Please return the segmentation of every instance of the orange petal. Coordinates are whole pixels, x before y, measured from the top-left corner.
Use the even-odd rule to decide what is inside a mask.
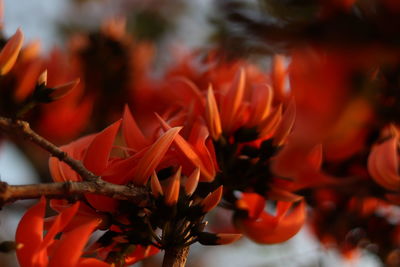
[[[216,207],[220,201],[222,197],[223,191],[223,187],[222,185],[219,187],[213,192],[209,194],[201,201],[202,211],[206,213]]]
[[[398,137],[395,136],[385,141],[382,144],[374,145],[371,150],[368,160],[368,170],[372,178],[379,184],[383,187],[389,190],[400,191],[400,177],[398,173],[398,169],[399,167],[397,151],[398,143]]]
[[[46,199],[42,197],[39,203],[31,207],[24,215],[20,221],[17,228],[15,241],[16,240],[17,244],[22,244],[22,247],[16,251],[17,256],[21,267],[31,267],[33,263],[33,259],[34,255],[38,252],[37,248],[38,249],[43,239],[43,220],[45,212],[46,203]]]
[[[157,139],[155,143],[151,145],[151,146],[145,153],[142,158],[138,161],[138,165],[134,170],[134,175],[133,182],[139,185],[144,185],[147,181],[152,172],[153,172],[164,156],[172,143],[177,136],[182,127],[174,127],[167,131]]]
[[[121,121],[118,121],[108,127],[101,132],[95,135],[95,136],[87,149],[83,162],[85,166],[91,171],[100,176],[107,166],[110,154],[114,141],[116,135],[118,131]]]
[[[185,191],[187,196],[191,196],[193,194],[197,187],[199,181],[200,175],[200,169],[198,168],[196,168],[193,172],[187,179],[185,185]]]
[[[251,116],[247,124],[250,128],[258,125],[267,118],[270,113],[271,106],[273,97],[273,93],[272,88],[268,85],[264,84],[258,86],[253,89],[252,94],[251,105],[252,109]]]
[[[265,198],[258,194],[254,193],[243,193],[240,199],[236,201],[236,207],[239,209],[243,210],[247,210],[248,214],[249,219],[256,219],[260,216],[264,209],[265,203]]]
[[[299,204],[290,211],[288,210],[292,207],[292,203],[284,202],[278,202],[277,209],[277,216],[272,216],[264,211],[257,220],[245,219],[238,219],[236,225],[241,230],[250,238],[256,242],[264,244],[271,244],[280,243],[286,241],[296,234],[301,228],[304,223],[306,214],[305,204],[303,200]]]
[[[211,135],[214,140],[218,140],[222,132],[220,117],[217,104],[214,95],[213,90],[211,84],[208,89],[206,107],[205,112],[205,116],[208,126]]]
[[[276,108],[274,112],[269,115],[264,121],[260,122],[258,129],[260,133],[259,134],[260,137],[265,139],[271,137],[274,133],[278,127],[282,119],[282,105],[280,105]]]
[[[161,185],[157,176],[156,172],[154,171],[151,177],[151,191],[154,197],[160,197],[158,196],[163,195],[163,191]]]
[[[170,178],[166,187],[164,191],[165,191],[165,196],[164,201],[166,205],[171,206],[175,205],[177,203],[179,196],[180,187],[181,171],[181,167],[179,167],[179,168],[175,174]]]
[[[207,169],[205,165],[199,156],[194,150],[190,144],[180,135],[178,134],[174,140],[174,142],[181,153],[181,154],[185,156],[185,158],[191,162],[193,166],[200,168],[200,171],[202,175],[202,181],[206,181],[209,182],[213,180],[215,175],[215,170],[213,166],[211,166],[211,170]],[[162,126],[164,130],[172,129],[171,128],[160,116],[156,114],[157,117],[161,123]]]
[[[281,123],[276,131],[274,135],[274,143],[278,146],[282,145],[285,142],[286,138],[289,134],[294,124],[296,116],[296,108],[295,104],[294,99],[292,99],[289,104],[285,112],[282,117]]]
[[[6,74],[11,70],[15,63],[17,59],[20,49],[21,49],[24,37],[22,31],[19,29],[17,29],[16,33],[10,38],[2,49],[0,53],[0,75],[4,75]]]
[[[277,94],[280,100],[283,100],[285,96],[285,86],[284,88],[286,73],[287,72],[284,63],[284,57],[281,55],[276,55],[273,57],[272,68],[272,82],[275,93]]]
[[[227,93],[222,99],[221,104],[221,121],[222,127],[224,132],[230,133],[233,129],[235,119],[239,110],[244,94],[246,82],[246,74],[244,69],[240,68],[236,75],[235,79]]]
[[[24,71],[14,92],[14,98],[17,102],[21,102],[27,98],[32,92],[34,89],[37,82],[37,79],[42,69],[43,62],[39,60],[35,60],[34,62],[30,63],[26,69]]]

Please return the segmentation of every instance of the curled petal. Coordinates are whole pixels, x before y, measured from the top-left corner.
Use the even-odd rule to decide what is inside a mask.
[[[400,191],[400,177],[398,173],[399,166],[399,162],[397,153],[399,137],[398,136],[394,136],[380,144],[373,146],[368,159],[368,169],[371,176],[375,181],[383,187],[389,190]]]
[[[16,61],[22,45],[24,37],[22,31],[19,29],[17,29],[16,33],[8,40],[6,44],[2,49],[0,53],[0,75],[4,75],[8,73],[12,68],[14,65]]]
[[[279,201],[277,207],[276,216],[273,216],[268,213],[263,211],[258,218],[245,218],[237,216],[235,218],[235,223],[236,227],[253,240],[258,243],[269,244],[281,243],[289,239],[299,231],[304,223],[306,214],[305,202],[301,201],[297,206],[293,207],[293,203]]]

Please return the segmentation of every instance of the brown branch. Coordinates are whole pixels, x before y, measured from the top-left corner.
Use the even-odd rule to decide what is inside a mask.
[[[166,249],[165,252],[162,267],[184,267],[186,263],[188,254],[189,252],[189,246],[179,247],[174,246],[176,247],[171,247]]]
[[[26,139],[31,141],[50,153],[53,156],[66,163],[81,176],[84,180],[89,181],[100,178],[85,168],[81,161],[76,160],[71,157],[65,152],[58,148],[58,147],[39,135],[31,129],[28,122],[20,120],[15,120],[8,118],[0,117],[0,129],[10,134],[15,134],[17,133],[21,135]]]
[[[126,185],[119,185],[107,182],[103,180],[84,167],[81,161],[72,158],[66,153],[31,129],[28,122],[20,120],[15,120],[8,118],[0,117],[0,129],[10,134],[18,134],[31,141],[50,153],[53,156],[66,163],[83,178],[84,182],[73,182],[69,181],[62,183],[34,184],[30,185],[10,185],[0,181],[0,205],[22,199],[27,199],[38,198],[42,195],[51,198],[63,198],[75,195],[81,195],[87,193],[91,193],[108,196],[120,200],[127,200],[139,205],[145,203],[148,199],[148,190],[142,187],[137,187]]]
[[[4,204],[24,199],[33,199],[45,196],[48,198],[65,198],[73,196],[77,196],[90,193],[108,196],[115,199],[131,201],[137,205],[141,205],[148,201],[148,191],[143,187],[133,187],[122,185],[118,185],[106,182],[99,179],[94,181],[74,182],[69,181],[67,182],[62,182],[48,183],[24,185],[9,185],[5,182],[0,182],[0,207]]]

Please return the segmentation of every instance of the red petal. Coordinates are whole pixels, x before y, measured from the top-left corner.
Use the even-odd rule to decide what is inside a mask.
[[[22,218],[18,225],[16,232],[16,242],[23,245],[23,247],[16,250],[17,257],[21,267],[31,267],[33,263],[33,259],[36,253],[41,252],[38,249],[43,239],[43,219],[46,205],[46,201],[44,197],[42,197],[39,203],[31,207],[25,214]]]
[[[122,126],[122,130],[125,141],[128,146],[129,147],[135,151],[138,151],[149,145],[149,142],[145,137],[142,132],[139,128],[127,105],[126,105],[124,109],[124,112]]]
[[[48,267],[69,267],[74,266],[78,263],[79,259],[82,254],[83,249],[87,242],[91,234],[95,229],[99,223],[98,219],[80,226],[67,233],[64,233],[60,241],[55,249],[51,255]]]
[[[95,136],[88,148],[83,162],[85,166],[91,171],[98,175],[101,175],[103,171],[107,168],[107,165],[116,134],[117,134],[121,121],[117,121]]]

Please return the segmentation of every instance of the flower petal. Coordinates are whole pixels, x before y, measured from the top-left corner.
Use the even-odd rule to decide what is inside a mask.
[[[24,245],[19,249],[17,249],[16,253],[21,267],[29,267],[33,266],[33,259],[43,239],[43,219],[45,212],[46,203],[46,199],[42,197],[39,203],[31,207],[25,214],[22,218],[18,225],[15,239],[17,243]]]

